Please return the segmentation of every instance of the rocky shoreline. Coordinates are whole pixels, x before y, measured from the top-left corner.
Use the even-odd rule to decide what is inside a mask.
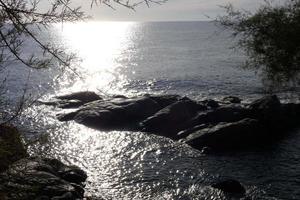
[[[179,142],[185,143],[199,150],[206,149],[219,150],[241,148],[248,147],[273,140],[282,135],[289,129],[299,126],[300,104],[290,103],[281,103],[277,96],[273,95],[266,96],[247,104],[241,104],[242,100],[237,97],[232,96],[224,97],[223,100],[218,102],[211,99],[200,101],[195,101],[188,98],[175,95],[152,95],[148,94],[131,98],[120,95],[108,97],[103,97],[93,92],[86,91],[55,97],[52,101],[40,103],[60,107],[64,112],[57,114],[58,121],[69,121],[73,120],[88,127],[105,131],[121,130],[128,131],[140,131],[170,138]]]
[[[49,200],[78,199],[83,199],[84,193],[84,183],[87,177],[86,172],[75,166],[68,166],[56,159],[33,157],[29,157],[24,147],[17,129],[9,125],[0,125],[0,200]]]
[[[103,97],[93,92],[84,91],[55,97],[50,101],[39,103],[60,108],[63,112],[57,114],[58,121],[74,121],[94,129],[106,131],[120,130],[127,131],[138,131],[170,138],[179,143],[184,143],[205,153],[228,149],[233,150],[248,147],[253,147],[274,140],[285,134],[287,130],[299,126],[300,104],[288,103],[281,103],[277,96],[266,96],[247,104],[243,103],[241,99],[232,96],[224,97],[222,101],[217,101],[209,99],[201,101],[196,101],[176,95],[146,95],[134,97],[126,97],[122,95],[117,95],[109,97]],[[37,199],[41,200],[76,199],[84,199],[84,183],[87,178],[87,173],[75,166],[68,166],[56,159],[33,157],[29,157],[24,147],[17,129],[8,125],[0,125],[0,199]],[[244,188],[238,181],[229,179],[220,181],[210,186],[229,194],[236,194],[244,197],[246,192]]]

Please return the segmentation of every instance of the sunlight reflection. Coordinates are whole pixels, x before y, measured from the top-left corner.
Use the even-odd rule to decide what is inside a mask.
[[[98,90],[108,93],[113,93],[111,86],[114,83],[120,84],[125,81],[126,81],[124,76],[118,72],[119,68],[127,67],[121,65],[117,62],[118,58],[122,56],[122,52],[125,51],[130,44],[133,25],[136,24],[133,22],[91,22],[87,23],[67,23],[62,26],[57,26],[58,31],[61,31],[65,45],[70,51],[75,52],[82,61],[80,64],[80,74],[84,76],[84,81],[76,81],[71,89],[67,90]],[[69,82],[73,80],[65,80]]]

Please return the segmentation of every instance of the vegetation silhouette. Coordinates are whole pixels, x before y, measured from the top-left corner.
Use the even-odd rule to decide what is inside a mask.
[[[271,1],[267,1],[257,9],[254,13],[244,10],[237,10],[230,4],[224,7],[226,14],[217,18],[216,22],[232,32],[232,36],[237,38],[237,48],[242,48],[248,57],[245,67],[248,68],[258,70],[261,72],[263,79],[273,86],[295,86],[299,85],[300,59],[300,0],[288,0],[282,4],[276,4]]]

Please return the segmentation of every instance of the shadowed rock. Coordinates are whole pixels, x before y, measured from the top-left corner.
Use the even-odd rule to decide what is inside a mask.
[[[282,110],[281,108],[281,104],[279,100],[276,95],[269,95],[254,101],[249,106],[250,109],[253,114],[253,117],[257,118],[261,120],[268,121],[277,121],[279,118],[280,120],[280,115]]]
[[[233,103],[237,104],[241,103],[242,100],[238,97],[234,96],[229,96],[225,97],[221,100],[225,103]]]
[[[172,138],[176,137],[176,133],[182,129],[183,124],[192,118],[200,111],[206,109],[206,107],[201,104],[198,103],[189,99],[183,99],[168,106],[158,112],[152,116],[148,118],[141,123],[141,127],[143,127],[143,131],[149,132],[153,132]]]
[[[214,149],[223,148],[231,148],[246,145],[253,145],[256,140],[266,140],[270,139],[270,132],[273,136],[278,133],[282,133],[288,128],[298,126],[300,113],[300,104],[281,104],[277,96],[267,96],[259,99],[248,105],[238,104],[241,100],[237,97],[231,96],[224,98],[220,104],[214,100],[194,101],[186,97],[181,97],[177,95],[153,95],[147,94],[143,96],[127,98],[129,97],[116,95],[108,98],[85,103],[74,110],[65,113],[61,113],[57,116],[59,120],[64,121],[74,120],[79,123],[100,130],[124,130],[149,132],[158,135],[164,136],[176,140],[181,139],[195,148],[201,149],[206,146]],[[69,104],[65,102],[64,107],[76,105],[81,95],[81,92],[61,97],[65,101],[70,101]]]
[[[9,167],[7,171],[1,174],[0,185],[0,190],[6,199],[21,199],[25,200],[38,199],[83,199],[84,190],[82,184],[86,179],[87,177],[86,173],[77,167],[73,166],[67,166],[55,159],[37,158],[26,158],[18,161]]]
[[[95,93],[93,92],[85,91],[83,92],[78,92],[70,94],[65,95],[57,96],[53,100],[49,101],[45,101],[39,100],[38,102],[45,105],[54,106],[61,108],[77,108],[87,103],[95,101],[100,100],[103,98],[101,97]]]
[[[175,138],[180,139],[186,137],[192,133],[199,130],[206,128],[207,128],[211,125],[207,124],[199,124],[201,125],[197,125],[191,128],[186,129],[177,133],[177,137]]]
[[[0,125],[0,172],[1,172],[7,169],[9,165],[18,160],[27,156],[28,156],[20,137],[20,134],[17,129],[9,125]]]
[[[184,139],[182,141],[190,145],[195,148],[200,149],[204,147],[210,147],[215,149],[228,148],[242,147],[250,144],[256,140],[260,140],[263,136],[262,137],[263,128],[257,120],[253,119],[244,119],[237,122],[229,123],[223,123],[225,122],[220,123],[215,126],[197,131],[191,134]]]
[[[160,105],[149,97],[139,97],[141,98],[123,99],[115,99],[108,101],[104,101],[102,100],[89,103],[80,108],[77,112],[74,118],[77,123],[83,124],[89,127],[98,129],[103,130],[113,130],[136,129],[138,128],[138,123],[147,117],[152,115],[161,109]]]
[[[182,100],[182,97],[178,95],[154,95],[146,94],[145,96],[149,97],[150,98],[159,104],[161,107],[162,108],[166,107],[180,100],[181,98]]]
[[[102,98],[94,92],[88,91],[84,91],[80,92],[77,92],[70,94],[65,95],[57,96],[55,98],[63,100],[76,100],[80,101],[84,103],[93,102],[91,101],[101,100]]]
[[[216,124],[220,122],[233,122],[241,120],[245,118],[249,118],[251,115],[250,110],[240,106],[224,106],[211,110],[203,111],[198,113],[195,117],[191,119],[185,124],[186,128],[192,127],[203,124]]]
[[[200,102],[202,103],[206,106],[210,107],[211,108],[218,108],[220,106],[218,102],[212,99],[206,99],[208,100],[204,100]]]

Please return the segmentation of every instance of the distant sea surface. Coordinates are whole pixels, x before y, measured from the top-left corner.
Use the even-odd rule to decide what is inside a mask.
[[[103,95],[120,94],[131,96],[148,93],[184,95],[194,99],[213,98],[217,99],[227,95],[234,95],[246,100],[257,98],[263,95],[265,91],[258,72],[241,69],[246,57],[240,49],[232,50],[234,42],[229,33],[208,22],[152,22],[146,23],[124,22],[89,22],[85,23],[57,25],[39,34],[40,38],[65,48],[65,52],[75,52],[80,60],[71,64],[79,75],[74,75],[69,69],[62,73],[59,67],[39,71],[31,70],[16,63],[11,65],[2,71],[1,78],[8,77],[5,83],[7,89],[6,96],[11,102],[16,103],[25,87],[34,96],[46,99],[52,96],[76,91],[89,90],[95,91]],[[300,199],[300,132],[295,130],[280,141],[241,152],[221,153],[217,155],[204,155],[189,146],[176,144],[169,139],[139,132],[102,132],[90,129],[72,122],[60,123],[55,118],[56,109],[49,107],[35,105],[26,110],[20,122],[26,141],[39,140],[29,146],[29,152],[33,155],[43,155],[57,158],[69,164],[75,164],[86,170],[89,176],[86,187],[86,195],[97,198],[112,199],[226,199],[225,195],[208,186],[213,182],[223,177],[237,179],[244,184],[250,199]],[[26,54],[37,52],[38,48],[28,41],[25,50]],[[279,93],[284,99],[289,93]]]

